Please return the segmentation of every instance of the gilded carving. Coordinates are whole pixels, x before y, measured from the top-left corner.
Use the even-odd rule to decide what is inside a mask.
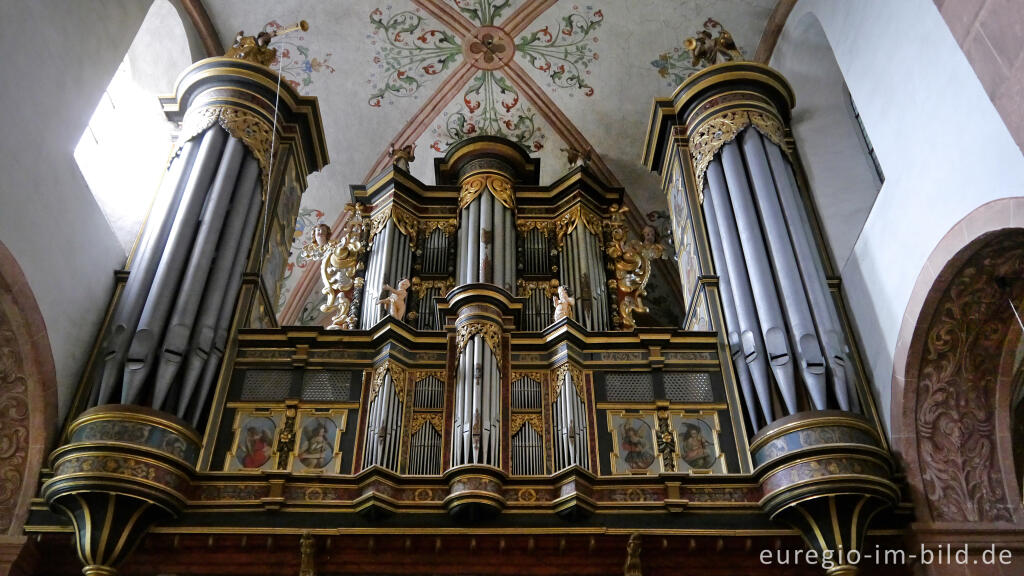
[[[520,278],[517,282],[518,294],[521,297],[529,298],[532,294],[534,290],[543,290],[547,298],[551,298],[558,293],[559,282],[557,279],[545,280],[528,281]]]
[[[510,432],[513,436],[518,433],[525,423],[529,423],[532,428],[539,433],[543,430],[543,423],[541,414],[537,413],[514,413],[511,415],[510,426]]]
[[[684,43],[684,48],[692,55],[691,67],[695,68],[708,66],[716,64],[721,56],[722,61],[738,61],[743,60],[743,56],[730,33],[717,21],[709,17],[703,24],[703,29],[698,32],[696,36],[687,38]],[[712,32],[717,28],[718,33],[717,37],[712,37]]]
[[[342,329],[346,330],[355,329],[358,318],[352,311],[352,301],[355,291],[362,287],[364,279],[355,277],[359,264],[360,255],[365,251],[365,244],[362,239],[363,226],[360,214],[361,206],[357,204],[347,204],[344,210],[350,213],[338,239],[330,240],[331,230],[326,224],[318,224],[314,230],[313,239],[302,247],[301,256],[308,260],[321,260],[321,278],[323,283],[322,294],[327,295],[327,302],[320,307],[321,312],[334,314],[327,329],[332,330]]]
[[[439,289],[440,295],[446,295],[454,286],[454,279],[450,277],[443,279],[423,280],[418,277],[413,277],[410,289],[420,298],[424,297],[428,289],[435,288]]]
[[[956,274],[939,300],[927,331],[919,370],[916,406],[917,437],[923,488],[935,522],[1012,522],[1013,518],[997,451],[996,389],[999,360],[1009,329],[1020,329],[1008,310],[1010,294],[1000,289],[995,278],[1019,278],[1024,267],[1024,248],[1019,234],[1008,234],[980,249]],[[1021,295],[1019,290],[1011,297],[1019,302]]]
[[[554,229],[555,225],[554,221],[545,219],[517,219],[516,224],[517,231],[521,233],[525,233],[533,229],[537,229],[547,233]]]
[[[789,152],[785,144],[784,129],[779,119],[772,115],[764,112],[743,110],[726,110],[702,122],[698,128],[690,135],[690,148],[694,166],[695,177],[698,195],[702,197],[705,176],[708,165],[723,146],[732,141],[747,127],[752,126],[781,149],[788,154]]]
[[[419,218],[401,206],[394,203],[391,203],[370,218],[368,241],[372,241],[381,230],[383,230],[389,220],[394,221],[397,228],[408,237],[411,249],[415,249],[416,242],[419,230]]]
[[[421,219],[420,226],[422,232],[425,236],[429,236],[435,229],[439,229],[448,236],[452,236],[458,229],[458,222],[453,218],[446,219]]]
[[[609,288],[617,291],[618,309],[613,318],[615,324],[625,330],[631,330],[637,326],[632,315],[637,312],[646,313],[648,309],[643,302],[651,271],[651,260],[662,257],[664,246],[646,237],[643,242],[628,238],[628,233],[624,221],[624,212],[628,209],[624,207],[613,211],[614,216],[609,224],[610,232],[610,240],[607,245],[606,252],[613,261],[615,278],[608,281]]]
[[[386,374],[390,371],[393,384],[400,402],[404,402],[406,378],[406,369],[389,358],[375,368],[370,390],[369,399],[369,404],[372,404],[384,382]]]
[[[201,134],[215,123],[219,123],[222,128],[232,136],[242,141],[259,163],[261,170],[263,189],[267,189],[270,166],[271,146],[273,139],[273,128],[263,118],[249,111],[222,104],[200,107],[190,107],[182,121],[181,135],[178,141],[179,146]]]
[[[483,173],[470,176],[463,181],[459,196],[459,208],[460,212],[483,192],[488,191],[503,205],[511,210],[515,210],[515,197],[512,182],[507,176],[491,173]]]
[[[566,373],[569,373],[573,384],[580,399],[585,399],[583,374],[581,369],[571,362],[567,361],[556,367],[554,371],[554,377],[552,381],[552,387],[553,391],[551,401],[555,402],[560,394]]]
[[[479,320],[471,320],[458,326],[456,338],[457,344],[457,349],[456,356],[461,356],[469,339],[473,336],[477,335],[481,335],[491,350],[498,365],[499,372],[502,370],[501,337],[501,328],[493,323]]]
[[[429,423],[439,434],[443,433],[443,415],[438,412],[418,412],[413,414],[410,426],[410,434],[416,434],[425,423]]]
[[[587,229],[598,238],[599,244],[603,244],[602,239],[602,234],[603,224],[602,219],[590,210],[578,204],[567,211],[557,219],[555,226],[556,232],[557,243],[560,248],[563,245],[565,236],[572,232],[581,221]]]

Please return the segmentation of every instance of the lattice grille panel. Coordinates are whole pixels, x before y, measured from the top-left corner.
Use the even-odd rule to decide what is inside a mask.
[[[617,372],[607,374],[606,380],[607,400],[614,402],[654,402],[653,382],[651,374],[638,372]]]
[[[303,376],[301,399],[312,401],[330,401],[341,402],[350,400],[351,372],[344,371],[311,370],[305,372]]]
[[[685,372],[669,372],[664,374],[664,381],[666,396],[669,401],[676,402],[709,403],[714,401],[714,397],[709,373]]]
[[[283,400],[287,397],[290,390],[292,375],[291,370],[247,370],[244,378],[241,395],[241,401],[278,401]]]

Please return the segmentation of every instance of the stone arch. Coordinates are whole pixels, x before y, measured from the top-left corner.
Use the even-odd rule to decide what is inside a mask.
[[[0,241],[0,537],[9,542],[19,536],[29,510],[29,504],[36,491],[39,473],[57,428],[57,379],[48,336],[42,315],[25,276],[17,262],[4,244]]]
[[[994,200],[974,210],[949,231],[932,252],[920,274],[905,312],[894,354],[891,427],[893,444],[903,463],[913,494],[918,521],[927,524],[963,523],[1024,526],[1021,491],[1014,468],[1010,424],[1010,403],[1017,348],[1022,332],[1007,299],[1019,306],[1024,300],[1024,223],[1015,219],[1024,216],[1024,197]]]

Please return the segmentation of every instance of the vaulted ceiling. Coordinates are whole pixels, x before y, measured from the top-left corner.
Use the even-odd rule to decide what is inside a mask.
[[[776,1],[768,0],[352,0],[326,2],[309,0],[205,0],[204,4],[224,46],[230,46],[238,29],[250,34],[307,19],[311,28],[275,39],[280,61],[273,65],[299,92],[319,97],[331,161],[324,171],[311,177],[302,205],[294,246],[300,247],[310,226],[320,220],[333,225],[349,197],[349,185],[362,183],[386,167],[388,145],[416,144],[412,175],[432,184],[432,160],[461,138],[481,134],[498,134],[517,141],[542,161],[541,183],[551,182],[569,168],[563,148],[593,149],[591,166],[606,182],[623,185],[641,212],[666,210],[657,179],[638,162],[653,98],[668,95],[694,69],[682,45],[710,17],[722,23],[748,57],[752,57]],[[294,248],[281,301],[307,296],[294,289],[305,268]]]

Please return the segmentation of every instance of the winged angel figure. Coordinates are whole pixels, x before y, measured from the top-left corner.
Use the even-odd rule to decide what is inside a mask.
[[[302,247],[302,256],[307,259],[321,261],[321,276],[324,286],[321,292],[327,296],[327,302],[319,308],[323,313],[334,314],[326,330],[350,330],[356,327],[357,317],[352,309],[352,303],[355,291],[363,286],[364,279],[355,275],[361,265],[360,256],[365,250],[361,212],[361,206],[357,204],[347,204],[344,211],[349,214],[336,239],[331,239],[331,228],[322,222],[314,227],[311,241]]]

